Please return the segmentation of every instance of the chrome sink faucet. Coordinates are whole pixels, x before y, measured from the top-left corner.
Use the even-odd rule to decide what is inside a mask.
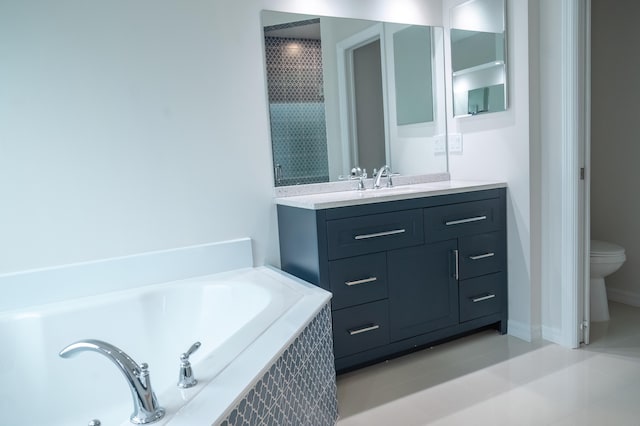
[[[63,358],[68,358],[84,351],[92,351],[100,353],[109,359],[115,364],[125,377],[130,388],[132,395],[134,407],[134,411],[130,417],[131,423],[138,424],[145,424],[152,423],[161,419],[165,415],[165,410],[159,406],[157,399],[151,387],[148,365],[145,363],[139,365],[124,352],[118,348],[106,342],[93,339],[88,339],[75,342],[69,345],[60,351],[59,356]]]
[[[377,189],[381,188],[380,183],[383,176],[387,176],[387,187],[393,187],[392,177],[392,173],[389,165],[383,165],[374,175],[374,184],[372,188]]]
[[[367,174],[366,169],[362,169],[359,167],[355,167],[351,170],[351,174],[350,179],[353,180],[358,180],[358,183],[357,190],[362,191],[366,189],[364,184],[364,180],[367,178]]]

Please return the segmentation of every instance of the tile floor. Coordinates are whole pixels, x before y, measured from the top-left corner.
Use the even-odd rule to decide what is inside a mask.
[[[338,376],[339,426],[412,425],[599,425],[640,425],[640,308],[610,302],[611,320],[607,323],[592,323],[592,345],[573,350],[545,342],[528,343],[509,336],[501,336],[494,331],[487,331],[386,362]]]

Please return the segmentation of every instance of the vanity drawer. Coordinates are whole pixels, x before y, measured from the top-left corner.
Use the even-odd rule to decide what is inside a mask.
[[[463,237],[459,238],[459,279],[462,280],[495,272],[502,270],[505,264],[504,241],[504,234],[500,232],[487,233]]]
[[[422,209],[415,209],[386,213],[376,214],[350,218],[327,221],[328,258],[331,260],[370,253],[379,252],[420,244],[424,241],[423,230],[423,216]]]
[[[335,310],[386,298],[387,296],[387,266],[386,253],[382,252],[350,258],[329,261],[329,275],[330,287],[333,295],[331,308]]]
[[[460,322],[466,321],[496,313],[501,312],[503,304],[503,297],[505,286],[505,272],[496,273],[466,280],[459,281]]]
[[[389,343],[388,316],[388,302],[383,300],[332,312],[333,324],[334,348],[334,353],[336,358],[342,357],[387,344]]]
[[[491,199],[461,203],[429,208],[424,209],[425,237],[428,242],[445,240],[466,235],[471,235],[499,230],[502,224],[501,210],[500,205],[500,198]]]

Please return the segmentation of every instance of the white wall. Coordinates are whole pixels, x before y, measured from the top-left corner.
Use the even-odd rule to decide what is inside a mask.
[[[541,235],[541,244],[544,249],[541,253],[542,265],[542,310],[543,338],[558,342],[562,333],[562,288],[561,263],[563,259],[561,250],[562,220],[557,207],[562,205],[562,192],[560,183],[562,179],[562,109],[561,94],[563,89],[562,80],[562,4],[554,0],[540,0],[539,5],[540,22],[539,41],[540,78],[539,95],[542,107],[539,112],[541,124],[540,141],[541,169],[540,184],[545,189],[541,194],[541,226],[544,231]]]
[[[542,321],[542,312],[545,308],[541,300],[542,288],[542,222],[541,211],[542,189],[541,185],[542,151],[540,140],[541,128],[541,105],[540,92],[541,80],[540,57],[540,39],[536,36],[541,30],[540,12],[539,1],[530,1],[528,5],[529,35],[529,131],[529,165],[530,193],[530,239],[530,268],[531,292],[530,296],[531,316],[531,325],[532,339],[541,337]]]
[[[431,25],[448,22],[448,7],[456,2],[446,0],[444,9],[438,0],[369,0],[365,8],[359,0],[305,1],[282,0],[150,1],[85,2],[81,0],[45,1],[1,1],[0,7],[0,141],[0,273],[248,236],[254,240],[255,264],[278,263],[278,245],[273,190],[260,20],[261,9]],[[531,306],[536,289],[531,279],[531,227],[529,125],[528,1],[508,0],[510,107],[506,112],[449,121],[449,131],[464,134],[464,154],[450,157],[451,176],[457,179],[498,179],[508,181],[509,304],[511,333],[530,339],[537,306]]]
[[[529,90],[528,1],[510,0],[507,4],[508,60],[508,109],[504,112],[450,119],[449,132],[463,134],[463,153],[450,155],[449,163],[452,179],[483,179],[502,180],[508,182],[507,218],[509,285],[509,325],[510,333],[528,340],[534,337],[539,324],[534,324],[539,306],[531,306],[532,292],[537,292],[538,283],[531,280],[531,226],[530,155]],[[450,7],[463,2],[458,0],[446,0],[444,4],[445,22],[448,22],[448,11]],[[453,115],[449,102],[449,116]]]
[[[0,3],[0,54],[4,59],[0,79],[0,174],[2,207],[0,211],[0,271],[5,272],[246,236],[256,238],[257,259],[263,260],[275,246],[268,139],[262,68],[252,63],[261,59],[257,12],[230,11],[221,4],[140,1],[88,2],[70,0],[61,2],[10,1]],[[228,19],[229,14],[250,29],[242,31]],[[233,38],[222,37],[228,31]]]
[[[637,126],[637,114],[640,89],[640,58],[636,53],[635,47],[640,40],[637,29],[637,19],[640,14],[640,3],[632,0],[618,1],[613,5],[605,0],[592,0],[592,120],[591,229],[593,238],[617,243],[626,249],[627,260],[619,271],[607,278],[609,297],[622,302],[640,306],[640,233],[640,199],[637,195],[637,187],[640,177],[638,162],[640,158],[640,132]]]
[[[80,0],[42,1],[0,1],[0,192],[0,273],[248,236],[254,239],[256,264],[279,262],[270,152],[259,10],[266,9],[430,25],[441,22],[442,12],[439,0],[370,0],[365,7],[357,0],[304,1],[280,0],[153,1],[149,0],[88,2]]]

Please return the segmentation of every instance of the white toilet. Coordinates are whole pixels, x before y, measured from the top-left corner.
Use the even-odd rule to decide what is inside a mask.
[[[603,241],[595,240],[591,240],[590,261],[590,297],[591,321],[609,321],[609,313],[605,283],[604,278],[618,270],[626,260],[625,249],[618,245]]]

